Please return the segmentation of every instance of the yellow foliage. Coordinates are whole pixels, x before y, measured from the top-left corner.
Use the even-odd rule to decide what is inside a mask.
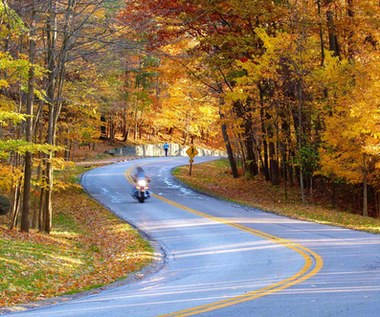
[[[161,64],[160,69],[162,73],[162,80],[167,83],[165,94],[161,98],[160,103],[161,107],[159,112],[154,115],[153,122],[159,127],[173,127],[188,134],[200,136],[202,132],[207,132],[210,136],[215,135],[219,130],[217,124],[218,117],[217,100],[204,89],[204,86],[191,80],[187,75],[183,73],[182,68],[178,65],[170,62]]]
[[[378,139],[380,135],[379,117],[380,105],[380,87],[377,80],[377,75],[380,71],[380,65],[376,60],[372,61],[367,61],[355,64],[355,73],[360,75],[354,81],[350,78],[350,89],[340,96],[335,101],[335,107],[336,111],[330,116],[325,119],[326,129],[323,138],[326,145],[326,149],[321,151],[322,172],[326,174],[333,175],[343,178],[350,182],[362,182],[364,170],[366,168],[366,173],[374,173],[379,168],[380,150]],[[371,170],[369,166],[368,162],[373,162]],[[366,155],[366,163],[364,160],[364,155]]]
[[[0,163],[0,192],[9,192],[16,181],[18,181],[22,176],[22,170],[14,167]]]

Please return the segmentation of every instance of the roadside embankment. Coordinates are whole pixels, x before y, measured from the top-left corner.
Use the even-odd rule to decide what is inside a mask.
[[[112,214],[87,195],[78,184],[78,175],[84,172],[87,168],[77,167],[59,172],[55,176],[66,184],[61,190],[54,195],[54,209],[53,230],[50,235],[38,233],[35,229],[30,234],[7,229],[7,216],[0,216],[0,313],[7,307],[67,294],[74,294],[88,290],[101,287],[120,280],[140,270],[151,262],[153,254],[153,250],[148,242],[142,238],[136,230]]]
[[[285,199],[284,188],[280,186],[274,186],[259,177],[252,179],[246,179],[243,177],[236,179],[232,177],[227,160],[218,160],[216,161],[195,165],[192,172],[192,176],[189,175],[187,166],[182,167],[175,170],[174,174],[177,178],[191,187],[208,193],[216,196],[266,211],[298,219],[333,225],[352,229],[365,231],[373,233],[380,233],[380,219],[376,219],[346,212],[343,210],[329,208],[318,202],[305,204],[302,203],[297,187],[287,187],[287,199]]]

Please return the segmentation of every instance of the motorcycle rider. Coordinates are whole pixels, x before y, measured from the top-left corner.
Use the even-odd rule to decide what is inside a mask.
[[[142,167],[138,166],[137,168],[136,166],[136,171],[132,178],[135,183],[135,185],[139,185],[139,181],[145,181],[147,185],[149,182],[150,184],[150,179],[145,173],[145,172]],[[134,186],[133,196],[134,198],[138,198],[139,194],[139,190],[135,187]],[[146,195],[148,199],[150,196],[150,194],[148,190],[146,190]]]

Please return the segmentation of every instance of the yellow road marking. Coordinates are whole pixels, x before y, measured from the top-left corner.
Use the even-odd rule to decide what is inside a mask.
[[[162,315],[159,317],[181,317],[190,316],[227,307],[252,300],[269,295],[303,282],[317,274],[323,266],[323,259],[315,252],[301,245],[286,239],[283,239],[275,236],[237,223],[231,222],[224,218],[217,217],[201,212],[180,204],[161,196],[152,193],[152,196],[164,202],[198,216],[220,223],[230,226],[257,236],[274,242],[295,251],[303,257],[305,262],[304,266],[296,273],[291,277],[265,287],[237,296],[227,299],[171,313]],[[125,175],[129,182],[133,182],[130,174],[131,168],[126,171]]]

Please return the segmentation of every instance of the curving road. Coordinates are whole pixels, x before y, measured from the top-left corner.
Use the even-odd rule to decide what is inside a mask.
[[[126,285],[107,289],[98,293],[50,306],[10,315],[15,316],[172,316],[280,316],[380,316],[380,236],[285,218],[196,193],[182,186],[171,177],[170,171],[173,167],[188,163],[186,158],[155,158],[115,164],[95,169],[86,173],[82,180],[83,186],[92,196],[119,216],[140,229],[159,246],[156,256],[161,267],[158,271]],[[152,179],[151,188],[154,196],[143,205],[130,197],[131,186],[128,182],[129,172],[135,164],[142,165]],[[209,159],[196,157],[197,162]]]

